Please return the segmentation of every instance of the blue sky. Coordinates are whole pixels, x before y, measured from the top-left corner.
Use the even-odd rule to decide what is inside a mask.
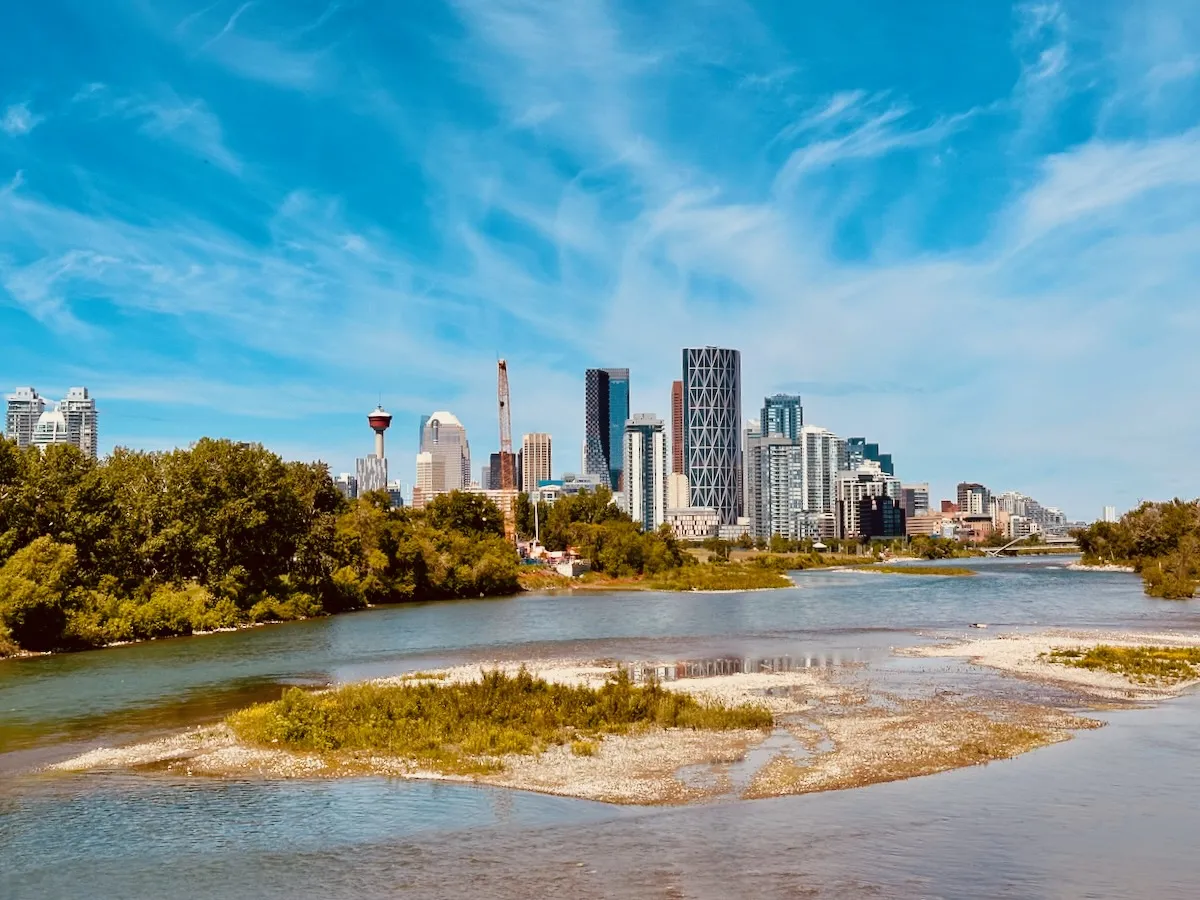
[[[742,349],[746,416],[766,392],[801,391],[808,422],[882,442],[906,480],[927,480],[945,497],[960,478],[1023,491],[1081,518],[1146,498],[1197,494],[1200,315],[1200,5],[1191,0],[1044,2],[690,2],[278,0],[46,0],[7,6],[0,29],[0,388],[31,384],[50,396],[86,383],[102,402],[102,447],[172,448],[206,434],[262,441],[290,458],[326,458],[338,472],[372,446],[364,415],[381,398],[397,417],[389,436],[392,473],[411,483],[419,415],[447,407],[466,424],[477,464],[496,446],[494,359],[506,355],[512,372],[514,431],[551,431],[557,470],[578,468],[585,366],[629,366],[633,410],[666,414],[682,346],[713,343]]]

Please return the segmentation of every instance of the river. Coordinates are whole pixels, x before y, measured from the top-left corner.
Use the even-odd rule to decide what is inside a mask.
[[[1193,847],[1200,830],[1200,693],[1150,708],[1103,713],[1109,726],[1003,763],[855,790],[753,802],[721,801],[693,807],[637,809],[482,787],[369,778],[280,782],[186,779],[140,773],[41,774],[36,767],[101,744],[129,741],[217,719],[230,709],[277,695],[287,684],[324,684],[496,657],[571,656],[647,659],[764,655],[893,666],[890,647],[967,632],[966,624],[982,620],[998,631],[1054,626],[1200,630],[1198,606],[1146,599],[1133,575],[1072,572],[1055,559],[971,561],[976,578],[934,578],[820,571],[797,574],[795,589],[737,594],[601,593],[410,605],[281,626],[0,663],[0,897],[633,897],[1194,897],[1200,869]]]

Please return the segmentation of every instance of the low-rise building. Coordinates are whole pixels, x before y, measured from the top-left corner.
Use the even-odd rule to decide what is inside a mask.
[[[719,526],[719,517],[715,508],[707,507],[685,507],[666,510],[665,521],[671,528],[676,538],[682,541],[701,541],[717,535]]]

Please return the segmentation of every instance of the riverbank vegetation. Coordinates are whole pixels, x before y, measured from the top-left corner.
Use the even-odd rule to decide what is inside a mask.
[[[673,591],[723,591],[772,589],[790,587],[794,583],[783,573],[787,571],[787,561],[781,563],[769,557],[761,557],[751,562],[712,562],[692,565],[661,572],[649,579],[647,585],[650,589]]]
[[[440,496],[422,512],[392,508],[383,492],[350,503],[337,491],[324,464],[287,462],[260,446],[206,438],[188,449],[148,454],[119,449],[103,461],[92,460],[68,445],[20,451],[14,443],[0,439],[0,652],[80,649],[113,643],[333,613],[377,603],[510,593],[518,590],[516,553],[504,539],[500,511],[483,497],[464,494]]]
[[[761,706],[703,702],[687,694],[669,691],[657,684],[635,685],[622,669],[600,687],[572,686],[545,681],[522,669],[512,676],[499,670],[482,672],[479,680],[463,682],[408,682],[396,685],[356,684],[317,694],[289,688],[279,701],[254,706],[231,715],[226,722],[241,741],[255,746],[322,753],[376,752],[413,760],[436,771],[461,774],[494,771],[501,766],[499,757],[509,754],[536,754],[553,745],[570,745],[575,755],[592,755],[598,738],[653,728],[709,730],[768,729],[774,721],[770,712]]]
[[[1098,645],[1092,648],[1074,649],[1054,649],[1043,656],[1049,661],[1072,667],[1119,674],[1139,684],[1166,685],[1200,678],[1200,647],[1164,647],[1146,646],[1124,647]]]
[[[904,575],[955,577],[968,577],[977,575],[976,571],[966,567],[944,566],[898,565],[872,565],[860,567],[865,571]]]
[[[1167,599],[1190,599],[1200,587],[1200,501],[1176,500],[1163,503],[1147,502],[1127,513],[1117,522],[1097,522],[1075,533],[1085,564],[1130,566],[1143,577],[1146,594]]]

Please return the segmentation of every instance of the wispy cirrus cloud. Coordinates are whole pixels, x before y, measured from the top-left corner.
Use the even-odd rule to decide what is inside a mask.
[[[1200,369],[1194,357],[1200,162],[1195,116],[1180,102],[1151,129],[1128,115],[1105,126],[1093,111],[1133,82],[1096,75],[1114,64],[1090,56],[1080,7],[1054,3],[1021,6],[1007,35],[979,35],[978,59],[1000,75],[979,87],[968,72],[941,71],[936,47],[875,46],[871,53],[897,55],[884,79],[836,27],[805,45],[810,28],[725,27],[757,13],[754,3],[720,3],[720,15],[669,3],[650,12],[607,0],[453,0],[450,23],[364,10],[225,0],[171,19],[158,33],[190,51],[172,93],[150,83],[86,99],[151,138],[187,149],[172,165],[173,182],[185,183],[194,157],[255,175],[221,182],[223,217],[181,195],[169,206],[137,192],[115,213],[101,191],[64,199],[34,166],[0,195],[0,301],[30,313],[29,334],[54,336],[58,316],[73,316],[92,330],[72,347],[110,396],[152,408],[186,395],[189,409],[250,411],[274,381],[290,415],[263,427],[319,431],[340,468],[356,455],[360,414],[346,412],[347,432],[328,427],[337,406],[373,405],[378,390],[400,415],[449,406],[468,424],[478,455],[493,443],[495,356],[511,361],[517,430],[552,430],[559,459],[571,459],[582,432],[582,369],[587,365],[631,365],[636,409],[664,412],[681,345],[719,343],[743,349],[744,407],[755,409],[757,395],[791,387],[810,395],[808,419],[844,433],[871,433],[897,455],[903,475],[949,486],[961,476],[1019,488],[1085,511],[1134,490],[1162,492],[1190,477],[1174,448],[1200,444],[1200,427],[1175,413]],[[1186,88],[1192,77],[1178,46],[1155,43],[1143,56],[1167,92]],[[398,423],[390,439],[403,474],[415,431]],[[129,344],[129,322],[164,341],[161,352]],[[380,51],[375,32],[419,55],[416,65]],[[226,111],[280,106],[287,112],[248,120]],[[1129,439],[1111,441],[1114,408]]]
[[[149,137],[171,143],[234,174],[240,174],[243,167],[241,160],[226,146],[222,127],[217,117],[202,99],[184,100],[168,87],[160,87],[153,94],[119,93],[101,83],[93,82],[84,86],[73,96],[72,105],[88,110],[97,118],[117,118],[136,123],[140,132]]]

